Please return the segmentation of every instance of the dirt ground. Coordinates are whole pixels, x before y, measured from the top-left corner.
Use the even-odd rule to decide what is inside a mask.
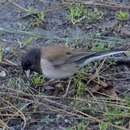
[[[74,76],[72,79],[58,80],[49,80],[34,73],[30,79],[27,79],[21,68],[21,57],[29,48],[57,44],[63,44],[75,48],[85,48],[90,51],[97,51],[117,49],[130,50],[130,18],[124,20],[121,16],[116,15],[120,10],[129,13],[130,7],[130,0],[118,0],[110,1],[112,0],[103,1],[105,0],[86,1],[78,0],[80,1],[72,0],[1,0],[0,3],[0,101],[0,130],[10,129],[11,130],[120,130],[118,129],[126,130],[130,129],[130,91],[130,68],[129,64],[121,65],[116,64],[114,60],[104,60],[92,63],[88,65]],[[71,14],[75,7],[78,7],[82,11],[81,16],[73,18]],[[115,57],[125,58],[129,58],[129,55],[118,55]],[[66,96],[63,97],[66,91],[67,86],[69,86],[69,90]]]

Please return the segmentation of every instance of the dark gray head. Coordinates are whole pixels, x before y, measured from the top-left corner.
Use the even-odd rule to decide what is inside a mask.
[[[41,73],[40,61],[41,55],[40,48],[34,48],[32,49],[23,56],[21,62],[22,67],[24,71],[31,70],[29,71],[34,71],[40,73]]]

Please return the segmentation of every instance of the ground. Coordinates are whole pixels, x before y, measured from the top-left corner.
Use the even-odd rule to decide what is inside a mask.
[[[22,130],[117,130],[119,129],[126,130],[130,129],[130,104],[129,100],[130,80],[129,76],[130,74],[130,69],[129,64],[118,65],[113,59],[107,59],[91,63],[81,70],[70,79],[58,80],[49,80],[38,74],[34,73],[28,79],[23,72],[21,66],[21,58],[29,48],[34,47],[51,45],[56,44],[62,44],[74,48],[83,48],[89,51],[106,51],[114,49],[119,50],[130,50],[130,23],[129,14],[130,4],[128,0],[121,0],[107,1],[99,0],[95,1],[57,0],[1,0],[0,3],[0,91],[0,97],[1,101],[0,110],[0,125],[1,129]],[[129,55],[116,55],[115,57],[124,59],[127,58],[129,59]],[[67,86],[69,86],[69,91],[66,93]]]

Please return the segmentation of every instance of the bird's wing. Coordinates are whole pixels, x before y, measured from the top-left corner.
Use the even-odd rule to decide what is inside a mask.
[[[69,55],[64,56],[66,55],[62,56],[64,57],[57,57],[54,61],[50,61],[52,62],[54,66],[59,66],[65,64],[70,64],[74,63],[79,64],[83,62],[88,58],[89,58],[95,55],[97,53],[95,52],[79,52],[77,53],[73,53]]]
[[[68,58],[72,53],[72,49],[60,46],[54,46],[52,47],[44,47],[41,49],[42,57],[42,58],[47,59],[55,66],[61,65],[65,63]]]
[[[52,46],[54,47],[50,47],[42,48],[42,54],[43,58],[45,58],[49,60],[54,66],[59,66],[64,64],[68,64],[77,63],[84,61],[85,59],[95,55],[97,53],[95,52],[87,52],[87,50],[83,49],[71,49],[71,48],[56,46]]]
[[[67,58],[65,62],[68,64],[74,63],[78,64],[82,64],[85,60],[96,55],[96,52],[77,52],[73,53],[69,58],[68,56],[68,60]]]

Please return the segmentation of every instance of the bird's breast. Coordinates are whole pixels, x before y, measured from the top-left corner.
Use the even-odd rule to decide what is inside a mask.
[[[54,66],[51,62],[46,59],[41,59],[41,64],[40,62],[41,66],[42,72],[44,75],[46,77],[50,79],[61,79],[66,78],[72,76],[75,72],[76,74],[76,72],[78,69],[77,65],[75,63],[69,64],[64,64],[60,65],[57,67]]]

